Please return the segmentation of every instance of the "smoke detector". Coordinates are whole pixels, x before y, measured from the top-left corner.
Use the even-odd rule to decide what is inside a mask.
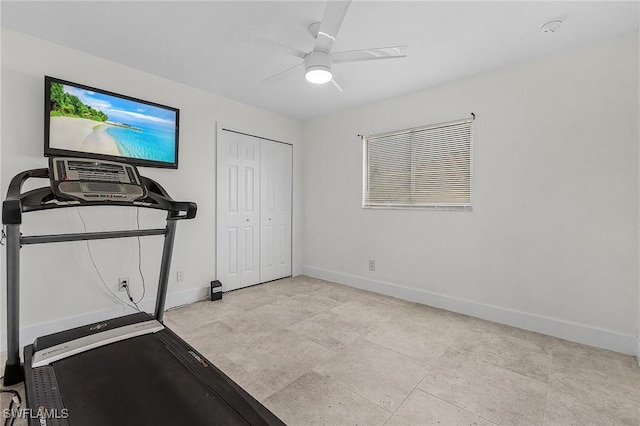
[[[550,21],[545,23],[540,27],[543,32],[546,33],[553,33],[559,28],[563,21],[559,20],[552,20]]]

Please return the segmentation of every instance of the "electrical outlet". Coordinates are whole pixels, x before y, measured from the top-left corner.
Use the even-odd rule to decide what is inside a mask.
[[[375,260],[369,260],[369,270],[371,271],[375,271]]]
[[[176,274],[176,281],[179,282],[183,282],[184,280],[184,271],[177,271]]]
[[[119,278],[118,281],[118,291],[126,291],[125,287],[128,286],[129,282],[128,276],[124,278]]]

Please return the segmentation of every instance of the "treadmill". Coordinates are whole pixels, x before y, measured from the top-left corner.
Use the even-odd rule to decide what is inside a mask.
[[[12,385],[24,381],[29,425],[285,425],[279,419],[209,361],[162,323],[177,220],[194,219],[197,207],[195,203],[174,201],[156,181],[139,175],[134,165],[109,161],[52,157],[47,168],[28,170],[15,176],[9,186],[7,197],[2,206],[2,220],[6,230],[7,277],[7,359],[4,376],[4,385]],[[154,315],[140,312],[40,337],[24,348],[24,365],[21,364],[19,349],[19,311],[20,249],[23,245],[88,240],[147,236],[164,235],[164,242]],[[52,209],[83,206],[125,206],[163,210],[167,212],[165,228],[23,236],[20,231],[23,213]],[[24,182],[33,178],[49,179],[49,185],[22,193]]]

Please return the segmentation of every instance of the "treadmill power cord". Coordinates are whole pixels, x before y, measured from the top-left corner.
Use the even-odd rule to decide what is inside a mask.
[[[141,312],[141,311],[131,295],[128,283],[125,283],[121,285],[125,290],[131,303],[133,303],[138,311]]]
[[[16,418],[18,418],[16,410],[18,410],[22,404],[22,400],[19,393],[17,391],[9,389],[0,389],[0,393],[9,393],[13,395],[11,401],[7,410],[3,410],[3,416],[5,416],[4,426],[10,426],[14,425]]]
[[[142,296],[140,298],[136,303],[131,294],[128,282],[123,283],[122,286],[124,288],[131,303],[133,303],[140,313],[141,311],[138,305],[142,300],[145,294],[146,290],[145,282],[144,277],[141,266],[141,245],[140,236],[137,237],[138,247],[138,269],[142,280],[143,290]],[[140,207],[137,208],[136,217],[137,229],[140,230],[140,223],[139,219]]]
[[[101,274],[93,257],[89,243],[89,240],[85,241],[89,257],[98,276],[100,280],[104,287],[113,298],[120,303],[126,306],[139,312],[141,312],[137,305],[134,302],[134,307],[119,297],[109,288]],[[76,207],[76,210],[81,220],[85,234],[87,232],[87,228],[86,223],[81,213],[79,208]],[[126,286],[127,294],[129,291]],[[130,293],[128,298],[131,298]]]
[[[136,305],[142,301],[145,295],[146,291],[145,277],[143,273],[141,264],[142,260],[141,253],[141,237],[139,236],[137,237],[138,245],[138,270],[141,278],[142,284],[142,294],[137,302],[135,302]],[[140,208],[138,207],[135,209],[137,210],[136,217],[137,229],[140,230]]]

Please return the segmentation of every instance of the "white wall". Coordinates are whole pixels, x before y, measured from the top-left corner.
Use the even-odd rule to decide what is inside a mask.
[[[198,214],[195,220],[179,222],[169,287],[168,306],[194,301],[205,296],[210,281],[215,279],[215,175],[215,147],[216,121],[234,129],[294,144],[294,150],[294,253],[300,253],[301,159],[301,125],[299,121],[251,107],[226,98],[12,31],[3,29],[1,45],[2,73],[1,189],[3,198],[10,180],[17,172],[32,168],[47,167],[43,154],[43,76],[48,75],[180,108],[180,145],[179,170],[141,169],[141,173],[159,181],[175,199],[198,202]],[[24,327],[22,342],[29,342],[38,334],[111,316],[119,306],[104,290],[90,261],[85,242],[27,246],[22,249],[21,323]],[[137,298],[141,293],[136,239],[91,242],[93,255],[106,282],[112,288],[116,287],[118,277],[129,277]],[[22,230],[25,235],[83,231],[76,208],[26,214]],[[89,230],[132,228],[136,226],[135,209],[111,207],[81,209]],[[157,282],[162,241],[161,237],[142,238],[142,262],[147,287],[145,307],[152,312]],[[164,213],[141,209],[141,223],[143,227],[164,227]],[[175,280],[177,269],[185,272],[185,282],[178,284]],[[4,334],[4,289],[0,303],[2,329]],[[301,271],[301,261],[298,255],[293,261],[295,275]],[[2,348],[7,343],[2,335]]]
[[[638,40],[636,35],[487,74],[303,122],[304,158],[304,273],[562,337],[627,353],[638,351],[638,217]],[[474,209],[471,213],[426,211],[362,210],[362,146],[357,134],[373,134],[467,117],[472,111],[477,115],[474,131]],[[368,258],[376,261],[376,272],[368,271]]]

